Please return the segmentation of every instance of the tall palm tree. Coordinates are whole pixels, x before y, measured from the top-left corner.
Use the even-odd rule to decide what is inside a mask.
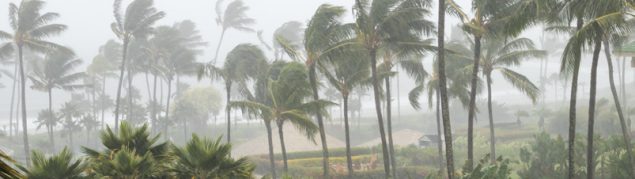
[[[215,55],[212,61],[212,64],[215,65],[217,59],[219,54],[220,48],[224,38],[225,32],[230,29],[235,29],[241,31],[252,32],[254,31],[250,26],[254,24],[255,20],[246,16],[245,12],[249,9],[242,0],[236,0],[229,3],[224,11],[222,11],[223,0],[217,0],[215,10],[217,15],[216,19],[216,23],[222,27],[221,34],[215,53]]]
[[[227,132],[226,134],[228,143],[231,142],[231,107],[229,104],[231,101],[232,84],[240,84],[250,79],[255,79],[259,73],[262,64],[266,64],[266,58],[261,49],[252,44],[239,44],[228,54],[223,67],[217,67],[212,64],[205,65],[199,72],[199,79],[204,75],[214,79],[222,79],[225,84],[226,100],[227,104],[226,106]]]
[[[482,68],[482,73],[486,80],[488,100],[488,106],[490,137],[490,159],[492,163],[496,161],[494,128],[491,93],[492,72],[499,71],[504,78],[516,88],[525,94],[535,103],[538,98],[540,91],[527,77],[508,68],[510,67],[517,66],[524,60],[532,58],[541,58],[546,55],[546,52],[542,50],[536,50],[532,41],[526,38],[520,38],[512,40],[508,42],[504,42],[499,39],[494,38],[490,39],[488,37],[483,45],[483,52],[479,58],[481,59],[480,65]]]
[[[81,79],[85,76],[85,72],[73,72],[74,68],[81,64],[83,60],[75,59],[74,54],[62,52],[52,52],[47,54],[43,61],[34,62],[33,71],[29,76],[33,84],[32,88],[41,91],[48,93],[48,111],[51,112],[53,111],[52,105],[53,101],[53,89],[60,89],[69,91],[86,86],[79,84],[73,84],[77,81]],[[54,145],[54,139],[52,135],[53,130],[53,126],[46,125],[49,127],[50,135],[49,139],[52,145]]]
[[[446,49],[453,51],[455,53],[446,53],[445,55],[448,60],[446,66],[449,98],[457,98],[465,108],[468,108],[469,98],[469,84],[471,77],[468,70],[472,62],[471,55],[469,52],[469,47],[465,47],[463,41],[453,41],[448,43]],[[442,141],[443,132],[441,126],[440,102],[439,81],[440,77],[438,71],[438,57],[433,63],[432,74],[424,81],[418,81],[416,86],[409,92],[409,100],[414,109],[420,109],[421,105],[419,99],[424,90],[427,90],[428,106],[431,108],[436,107],[437,140]],[[439,164],[440,166],[439,171],[442,176],[445,167],[443,157],[443,144],[439,142],[438,145]]]
[[[187,142],[183,148],[172,145],[172,153],[176,159],[175,165],[173,167],[177,176],[181,178],[242,178],[247,179],[252,177],[254,166],[247,161],[247,158],[241,158],[237,160],[230,157],[231,149],[231,144],[221,144],[221,137],[216,140],[202,139],[194,134],[189,142]]]
[[[113,40],[109,40],[106,44],[102,45],[99,49],[99,53],[93,59],[90,65],[88,66],[86,71],[87,73],[96,75],[101,81],[101,86],[102,88],[98,95],[96,104],[98,109],[101,110],[101,129],[103,129],[105,124],[105,111],[112,106],[107,99],[106,88],[106,82],[108,78],[114,78],[118,75],[114,72],[117,68],[116,65],[120,59],[121,53],[121,45]]]
[[[21,104],[24,149],[24,153],[27,161],[30,161],[30,152],[27,129],[26,88],[26,79],[23,56],[23,50],[27,49],[37,52],[45,52],[49,50],[60,50],[66,48],[58,44],[46,40],[46,38],[60,34],[66,29],[66,26],[61,24],[52,24],[50,23],[59,17],[59,14],[51,12],[43,13],[41,12],[46,2],[39,0],[22,0],[19,5],[12,3],[9,4],[9,18],[10,26],[13,30],[13,34],[4,31],[0,31],[0,39],[11,39],[11,42],[3,44],[0,48],[2,52],[12,52],[16,47],[18,52],[17,56],[19,65]],[[27,163],[27,167],[31,164]]]
[[[264,89],[260,89],[256,93],[258,97],[256,100],[236,101],[231,102],[229,106],[239,108],[254,115],[257,115],[263,119],[267,128],[270,152],[269,152],[272,169],[272,173],[276,178],[274,169],[273,152],[271,129],[271,122],[275,122],[278,127],[284,166],[284,173],[288,172],[288,168],[286,152],[286,146],[284,142],[284,123],[289,122],[308,137],[310,140],[314,140],[314,134],[317,133],[318,128],[310,119],[309,114],[318,112],[324,113],[324,107],[332,103],[323,100],[305,102],[311,95],[307,79],[308,75],[304,65],[296,62],[274,62],[266,78],[262,79],[257,85],[263,85]],[[315,111],[317,105],[321,110]]]
[[[293,42],[286,39],[281,36],[276,37],[277,44],[281,45],[286,54],[296,61],[304,61],[308,68],[309,72],[309,80],[314,101],[320,100],[319,93],[317,72],[318,66],[330,59],[328,57],[338,52],[343,48],[353,43],[349,39],[353,28],[351,24],[342,24],[339,20],[343,15],[345,11],[343,7],[335,6],[327,4],[323,4],[317,9],[309,22],[304,32],[304,40],[300,46],[294,46]],[[322,147],[323,157],[323,173],[324,177],[329,177],[329,159],[328,148],[324,126],[323,117],[320,113],[315,113],[317,119]],[[301,52],[300,48],[304,48],[304,53]]]
[[[115,21],[111,25],[113,32],[119,39],[123,41],[122,50],[122,54],[120,68],[119,80],[115,105],[115,131],[118,131],[119,125],[120,102],[122,85],[123,81],[125,68],[127,64],[127,59],[128,47],[132,40],[137,39],[145,39],[151,34],[154,29],[152,26],[159,20],[165,16],[165,13],[159,11],[153,7],[154,1],[152,0],[135,0],[129,4],[124,12],[122,12],[122,0],[115,0],[113,4]]]
[[[390,158],[384,128],[383,118],[381,113],[380,84],[377,69],[377,55],[387,53],[400,54],[393,51],[395,49],[407,49],[411,51],[419,51],[423,45],[419,37],[424,33],[429,31],[429,22],[424,19],[428,8],[430,5],[430,1],[410,0],[398,0],[388,1],[376,0],[372,1],[364,0],[357,0],[353,8],[355,21],[355,29],[357,37],[357,41],[366,49],[370,59],[371,64],[371,73],[375,103],[375,108],[377,115],[378,122],[381,140],[385,174],[388,179],[391,175],[390,168]]]
[[[353,48],[348,56],[340,57],[328,65],[321,65],[320,69],[325,76],[327,80],[341,95],[344,114],[344,122],[345,134],[347,167],[348,171],[348,177],[351,178],[353,173],[353,164],[350,143],[351,145],[349,121],[349,97],[351,93],[365,83],[368,78],[370,73],[368,64],[369,62],[365,56],[363,49],[355,49]]]
[[[78,179],[89,178],[83,173],[88,167],[86,163],[83,163],[81,159],[73,159],[74,157],[71,151],[66,148],[64,148],[60,153],[49,157],[46,157],[43,153],[35,151],[33,153],[33,158],[31,162],[33,166],[30,168],[19,167],[25,173],[27,178],[40,179],[55,178],[59,178]]]
[[[594,158],[594,148],[593,144],[595,112],[596,101],[597,67],[603,41],[604,41],[609,34],[621,34],[627,31],[628,27],[625,22],[625,14],[624,10],[628,7],[632,7],[632,3],[627,1],[617,0],[599,2],[593,1],[584,2],[584,7],[594,7],[591,12],[589,9],[584,9],[584,17],[588,18],[588,22],[584,24],[578,24],[578,27],[569,40],[564,50],[562,59],[563,63],[562,68],[565,72],[576,71],[579,61],[576,57],[580,50],[588,46],[593,46],[593,53],[591,71],[590,98],[589,99],[589,116],[587,140],[587,177],[594,178],[595,163]],[[625,129],[626,125],[621,128]]]

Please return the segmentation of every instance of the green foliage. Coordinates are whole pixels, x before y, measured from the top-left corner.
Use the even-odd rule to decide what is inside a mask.
[[[4,152],[0,151],[0,178],[12,179],[23,178],[24,178],[21,173],[16,170],[12,167],[12,163],[16,162],[7,155]]]
[[[193,135],[191,140],[182,148],[173,146],[173,154],[176,160],[172,170],[181,178],[251,178],[254,167],[248,162],[246,158],[242,158],[235,160],[230,157],[231,149],[231,144],[221,144],[221,137],[214,141],[206,139],[200,139],[197,135]]]
[[[485,155],[480,161],[474,168],[471,172],[465,174],[460,178],[467,179],[505,179],[510,178],[512,170],[510,166],[510,159],[505,159],[501,156],[498,157],[494,163],[490,163],[489,159],[489,155]]]
[[[83,160],[73,160],[73,155],[66,147],[58,154],[50,157],[46,157],[43,153],[34,151],[32,155],[32,167],[28,169],[20,167],[23,172],[25,173],[27,178],[32,179],[44,179],[55,178],[74,179],[78,179],[89,178],[83,172],[87,169],[86,164],[81,161]]]

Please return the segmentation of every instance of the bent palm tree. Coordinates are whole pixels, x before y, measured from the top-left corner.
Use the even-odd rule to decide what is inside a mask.
[[[245,31],[250,32],[254,31],[250,26],[254,24],[255,20],[246,16],[246,12],[249,8],[245,6],[243,0],[236,0],[228,4],[224,12],[220,9],[224,0],[217,0],[215,9],[217,15],[216,19],[216,23],[222,27],[221,34],[216,50],[214,57],[211,64],[215,65],[218,58],[219,53],[221,45],[223,41],[225,33],[229,29],[235,29],[241,31]]]
[[[85,85],[72,84],[76,81],[79,80],[85,76],[85,72],[73,72],[74,69],[83,62],[79,59],[75,59],[74,54],[67,54],[63,52],[53,52],[46,55],[46,58],[42,61],[35,62],[33,70],[33,74],[29,75],[29,77],[33,84],[32,88],[40,91],[47,92],[49,98],[48,109],[49,113],[53,111],[52,105],[53,101],[53,89],[59,89],[68,90],[68,91],[83,87]],[[47,125],[49,132],[49,143],[50,141],[54,148],[53,125]]]
[[[222,79],[225,84],[226,100],[227,104],[226,108],[227,128],[227,143],[231,142],[231,107],[229,104],[231,101],[231,96],[232,86],[234,83],[239,84],[245,83],[248,79],[256,79],[263,64],[266,64],[266,58],[261,49],[254,45],[250,44],[238,44],[228,55],[222,68],[217,67],[212,64],[207,64],[201,68],[198,75],[199,79],[204,75],[214,79]]]
[[[352,159],[349,121],[349,96],[354,90],[362,85],[368,78],[370,74],[368,63],[369,62],[366,58],[363,49],[358,49],[352,48],[349,53],[352,55],[349,59],[348,56],[340,57],[332,62],[330,66],[322,65],[320,69],[327,79],[330,84],[340,93],[343,102],[345,135],[346,145],[346,157],[347,161],[348,177],[351,178],[353,173],[353,163]]]
[[[394,49],[401,49],[415,52],[420,51],[422,46],[420,36],[431,31],[429,22],[424,19],[428,8],[430,5],[430,1],[410,0],[396,0],[392,1],[374,0],[372,2],[367,0],[356,0],[354,7],[355,29],[357,37],[357,42],[361,44],[367,51],[370,61],[371,73],[375,105],[382,144],[382,149],[384,165],[385,177],[389,179],[391,175],[390,164],[390,159],[384,126],[383,118],[381,113],[380,84],[377,69],[377,58],[378,54],[382,54],[391,53],[399,55],[401,54]]]
[[[200,139],[197,135],[193,135],[191,140],[182,148],[172,145],[172,152],[175,157],[176,161],[173,167],[177,176],[180,178],[242,178],[246,179],[251,178],[254,166],[247,161],[247,158],[241,158],[237,160],[230,157],[231,149],[231,144],[221,144],[221,137],[214,141],[207,139]]]
[[[11,39],[11,43],[7,43],[0,45],[0,51],[5,54],[13,51],[16,47],[18,52],[17,57],[20,83],[21,105],[24,151],[26,157],[26,161],[30,161],[30,152],[27,128],[26,89],[26,80],[23,56],[23,50],[27,49],[36,52],[46,52],[50,50],[67,50],[66,48],[58,44],[46,40],[46,38],[57,35],[63,32],[67,27],[61,24],[50,24],[50,22],[58,18],[59,14],[51,12],[40,13],[46,2],[39,0],[22,0],[19,6],[13,3],[9,4],[9,17],[10,26],[13,30],[13,34],[4,31],[0,31],[0,39]],[[31,164],[28,162],[27,167]]]
[[[12,163],[16,162],[7,155],[4,152],[0,151],[0,177],[9,179],[13,179],[24,178],[21,173],[10,166],[9,162]]]
[[[272,140],[271,122],[275,122],[278,127],[284,166],[284,171],[288,173],[288,168],[286,152],[286,147],[284,140],[283,126],[285,122],[289,122],[308,137],[310,140],[314,140],[314,134],[317,133],[318,128],[310,119],[309,114],[317,112],[324,113],[324,106],[331,104],[325,100],[305,102],[305,100],[311,96],[311,91],[308,87],[307,74],[305,67],[301,64],[296,62],[287,63],[283,62],[276,62],[269,71],[269,75],[259,84],[265,84],[264,88],[257,92],[259,99],[250,101],[234,101],[230,103],[230,107],[236,107],[253,115],[257,115],[264,120],[269,139],[269,155],[272,168],[272,172],[274,179],[275,177]],[[319,112],[315,110],[316,106],[320,108]]]
[[[153,6],[154,0],[135,0],[129,4],[124,12],[121,11],[122,0],[115,0],[113,4],[115,21],[111,25],[113,32],[119,39],[123,41],[121,59],[120,69],[115,108],[115,131],[118,131],[119,127],[119,120],[120,106],[121,92],[125,69],[127,64],[127,56],[129,43],[135,39],[144,39],[153,32],[153,24],[165,16],[165,13],[158,11]]]
[[[348,39],[353,29],[352,24],[341,24],[340,19],[345,11],[342,7],[323,4],[316,11],[309,22],[304,32],[304,40],[301,46],[305,50],[304,54],[300,53],[299,46],[294,46],[293,42],[286,39],[281,36],[276,37],[276,42],[281,45],[284,51],[293,59],[297,61],[304,61],[309,70],[309,80],[314,101],[320,100],[319,93],[319,81],[317,75],[318,66],[328,60],[330,56],[335,54],[345,47],[353,43]],[[320,113],[315,113],[317,119],[322,147],[323,157],[323,175],[328,178],[329,174],[329,159],[328,148],[324,126],[323,117]]]
[[[526,95],[535,103],[538,98],[540,91],[527,77],[508,68],[508,67],[517,66],[524,60],[531,58],[540,58],[546,55],[546,52],[542,50],[536,50],[532,41],[526,38],[520,38],[505,42],[501,41],[498,39],[487,39],[484,44],[483,48],[484,50],[480,57],[481,60],[480,65],[482,68],[482,72],[486,80],[488,100],[488,106],[490,137],[490,158],[491,162],[496,162],[494,126],[493,118],[491,88],[493,71],[500,71],[503,77],[516,88]]]

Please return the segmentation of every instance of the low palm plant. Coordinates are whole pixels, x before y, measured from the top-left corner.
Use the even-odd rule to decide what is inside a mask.
[[[32,154],[33,157],[31,162],[33,167],[28,168],[20,167],[21,170],[26,174],[26,178],[33,179],[45,179],[54,178],[75,179],[79,179],[88,178],[84,172],[87,168],[87,164],[83,163],[81,159],[77,160],[73,160],[73,155],[69,149],[65,148],[58,154],[50,157],[46,157],[43,153],[35,151]]]
[[[175,158],[175,164],[172,169],[179,178],[250,178],[255,167],[249,163],[246,158],[242,158],[235,160],[230,157],[231,149],[231,144],[221,144],[221,138],[214,140],[202,139],[194,134],[189,142],[183,147],[172,146],[172,154]]]
[[[108,127],[101,134],[102,145],[107,149],[101,152],[83,147],[84,154],[88,155],[88,159],[91,163],[91,167],[97,176],[111,177],[140,178],[162,175],[162,172],[165,168],[162,162],[168,159],[167,153],[168,143],[157,143],[159,136],[150,137],[147,124],[136,128],[123,121],[117,134]]]
[[[18,171],[13,168],[11,163],[12,163],[16,162],[10,157],[6,154],[4,152],[0,151],[0,178],[12,179],[23,178],[25,177]]]

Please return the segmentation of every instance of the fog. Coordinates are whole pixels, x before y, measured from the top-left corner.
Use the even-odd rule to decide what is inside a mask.
[[[413,42],[402,42],[396,37],[377,49],[377,70],[385,70],[381,63],[392,63],[390,71],[378,71],[378,81],[372,81],[370,68],[356,68],[362,78],[350,88],[333,85],[334,79],[352,70],[337,70],[342,67],[370,66],[367,47],[358,27],[347,29],[347,37],[330,37],[339,32],[331,29],[324,37],[332,51],[316,48],[309,52],[303,44],[292,44],[294,39],[284,39],[294,34],[274,34],[285,23],[295,21],[302,23],[302,28],[295,33],[302,33],[320,6],[328,3],[346,11],[330,23],[334,29],[361,22],[355,10],[357,0],[225,0],[217,7],[217,0],[122,0],[120,13],[126,14],[126,7],[134,1],[154,2],[152,7],[166,14],[149,27],[155,29],[139,40],[132,38],[128,53],[136,53],[138,64],[133,71],[133,98],[129,103],[128,76],[119,81],[121,40],[110,25],[115,21],[113,0],[46,0],[40,13],[57,12],[61,17],[44,23],[65,24],[67,30],[37,39],[53,42],[72,50],[81,63],[72,67],[72,72],[92,73],[91,66],[100,68],[97,58],[103,58],[113,66],[107,73],[83,76],[67,84],[52,84],[52,94],[37,84],[37,64],[52,65],[44,61],[57,49],[47,47],[47,53],[27,50],[26,55],[40,57],[26,62],[26,125],[22,124],[23,117],[13,78],[17,53],[4,53],[0,48],[0,68],[4,71],[0,78],[0,149],[18,162],[10,166],[31,166],[26,150],[41,151],[48,157],[57,154],[66,146],[75,158],[86,158],[86,163],[99,163],[88,148],[101,152],[119,151],[104,145],[107,128],[119,133],[121,121],[135,129],[145,125],[150,136],[158,135],[157,142],[174,144],[165,148],[174,159],[164,160],[155,158],[158,166],[182,169],[201,167],[182,165],[174,152],[199,136],[205,140],[231,144],[226,159],[245,157],[246,177],[279,177],[286,174],[291,178],[346,178],[405,178],[412,173],[415,178],[479,178],[461,167],[470,164],[469,151],[474,150],[473,164],[501,168],[512,166],[505,176],[480,176],[486,178],[565,178],[568,152],[570,133],[575,132],[581,146],[576,149],[578,156],[591,149],[586,142],[590,114],[596,118],[596,145],[615,145],[616,150],[601,148],[604,161],[631,163],[635,161],[620,154],[632,135],[630,118],[635,112],[630,90],[635,84],[635,67],[631,52],[620,53],[619,45],[632,45],[631,26],[626,24],[602,36],[620,35],[621,41],[610,39],[617,93],[612,95],[604,46],[596,49],[589,37],[581,53],[577,89],[577,123],[570,123],[571,76],[562,71],[565,47],[573,36],[569,33],[545,30],[557,26],[569,26],[574,33],[575,17],[554,26],[537,17],[516,35],[484,36],[484,47],[502,45],[520,38],[527,38],[534,44],[510,47],[511,51],[535,51],[537,55],[527,55],[493,68],[491,83],[491,110],[489,114],[486,76],[479,71],[479,88],[473,108],[468,105],[475,36],[453,11],[445,15],[446,67],[469,60],[460,68],[446,70],[448,94],[437,94],[438,88],[422,87],[417,98],[420,107],[411,103],[411,92],[419,85],[429,85],[436,79],[438,1],[430,1],[430,7],[412,7],[418,10],[431,12],[420,18],[430,21],[433,33],[395,32],[414,35]],[[248,8],[243,17],[253,19],[254,23],[245,25],[252,31],[227,28],[216,22],[218,8],[224,11],[228,5],[239,1]],[[0,3],[0,31],[14,33],[9,15],[13,13],[9,5],[32,0],[5,0]],[[211,177],[215,174],[185,174],[164,170],[136,176],[140,178],[158,177]],[[563,157],[550,162],[562,168],[540,176],[532,167],[537,163],[555,156]],[[401,55],[426,70],[426,79],[419,82],[407,68],[409,63],[400,64]],[[600,178],[621,178],[607,171],[614,168],[602,166],[604,171],[589,171],[568,175],[574,178],[590,175]],[[184,21],[192,21],[200,41],[184,45],[188,39]],[[455,2],[471,20],[476,12],[472,1],[460,0]],[[591,93],[593,51],[598,49],[596,93]],[[486,0],[488,8],[509,10],[515,8],[519,0],[498,7],[494,1]],[[110,40],[118,43],[112,54],[105,54],[101,48]],[[506,68],[527,79],[512,79],[497,70]],[[44,122],[49,103],[55,117],[53,124]],[[98,97],[108,97],[112,106],[99,109]],[[77,174],[85,177],[109,177],[103,173],[94,171]],[[229,59],[239,61],[235,70],[224,70]],[[121,90],[121,112],[114,107],[118,89]],[[345,66],[337,59],[366,59]],[[28,130],[31,146],[24,148],[24,127]],[[290,81],[306,76],[299,83],[287,84],[282,81],[285,76]],[[177,37],[159,36],[159,27]],[[489,18],[515,18],[519,12]],[[426,52],[414,55],[407,54],[412,47]],[[450,158],[457,174],[447,173]],[[585,168],[584,159],[576,158],[576,167]],[[0,34],[0,45],[16,39],[6,38]],[[394,0],[397,4],[409,2],[425,2],[420,0]],[[310,75],[316,71],[317,85],[313,86]],[[633,20],[632,13],[619,17],[625,21]],[[585,17],[585,23],[599,21],[597,17]],[[73,107],[86,109],[76,114],[68,111]],[[620,100],[623,109],[618,110],[613,95]],[[558,152],[540,151],[545,142],[553,147],[544,149]],[[236,79],[226,94],[229,77]],[[474,138],[470,133],[470,119],[474,121]],[[386,93],[385,79],[390,80],[390,93]],[[494,150],[501,159],[487,158]],[[328,150],[331,157],[330,166],[325,166]],[[482,60],[503,53],[496,49],[496,54],[488,54]],[[571,5],[562,0],[546,0],[555,3]],[[386,94],[390,94],[390,110],[386,105]],[[473,119],[468,118],[469,109],[476,111]],[[215,175],[219,178],[241,178],[228,175]],[[179,65],[185,66],[187,72],[176,71]],[[589,113],[589,105],[595,105],[594,113]],[[218,62],[213,64],[214,55],[218,53]],[[305,67],[296,72],[293,65]],[[345,103],[342,93],[350,94]],[[318,65],[310,66],[311,62],[321,60]],[[29,178],[28,170],[19,170]],[[599,6],[590,2],[582,6]],[[621,8],[630,13],[632,7]],[[570,124],[578,124],[572,132]],[[454,151],[454,158],[445,154]],[[386,11],[398,11],[396,6]],[[91,91],[90,84],[99,88]],[[465,84],[453,88],[460,81]],[[617,6],[619,0],[610,0]],[[449,98],[443,101],[437,95]],[[233,109],[226,111],[229,103]]]

